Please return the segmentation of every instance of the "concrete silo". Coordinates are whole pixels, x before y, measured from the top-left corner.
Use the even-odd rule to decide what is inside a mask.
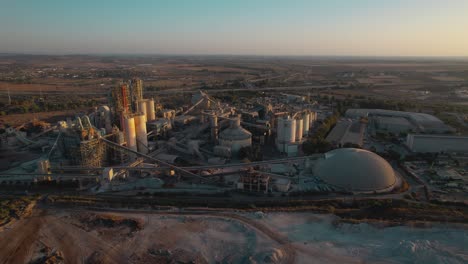
[[[310,114],[309,112],[305,112],[303,118],[303,136],[307,136],[309,132],[310,126]]]
[[[231,149],[232,155],[236,156],[242,147],[252,146],[252,134],[245,129],[241,127],[240,122],[240,115],[230,120],[230,126],[219,133],[219,145],[227,147]]]
[[[137,151],[145,154],[148,153],[148,143],[147,136],[146,121],[146,117],[143,113],[139,113],[134,117],[135,121],[136,139]]]
[[[127,144],[127,148],[129,148],[135,151],[137,151],[136,139],[135,120],[133,117],[128,117],[128,116],[124,118],[124,127],[125,137]]]
[[[285,120],[284,125],[284,138],[285,142],[290,143],[292,143],[296,141],[296,120],[289,117]]]
[[[156,119],[155,110],[155,103],[154,99],[149,99],[151,100],[147,100],[146,110],[147,112],[147,121],[152,121]]]
[[[276,141],[278,150],[283,151],[281,152],[286,152],[287,148],[288,145],[295,142],[296,140],[296,120],[288,116],[289,117],[283,117],[278,119],[277,124],[277,139]]]
[[[212,115],[211,117],[210,115],[210,120],[211,134],[211,138],[214,143],[217,143],[218,139],[218,117],[216,115]]]
[[[296,122],[296,141],[301,141],[303,136],[303,119],[297,119]]]
[[[137,103],[137,111],[143,114],[145,119],[145,123],[146,122],[147,116],[147,100],[139,100]]]

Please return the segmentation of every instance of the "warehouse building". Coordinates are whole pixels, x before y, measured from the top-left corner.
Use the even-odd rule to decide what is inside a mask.
[[[372,117],[370,122],[374,127],[377,132],[383,132],[396,134],[405,133],[412,131],[416,131],[417,127],[415,126],[405,118],[403,117],[375,116],[377,117]]]
[[[407,147],[413,152],[426,153],[455,152],[460,153],[468,153],[468,136],[459,136],[420,134],[409,134],[408,133],[406,143]]]
[[[442,121],[436,117],[428,114],[423,113],[407,112],[389,110],[377,109],[348,109],[346,112],[346,117],[356,119],[365,117],[371,119],[386,117],[402,118],[408,120],[406,121],[412,125],[410,127],[406,122],[402,123],[401,119],[383,119],[379,122],[385,127],[391,130],[393,126],[401,129],[405,127],[409,127],[407,131],[399,131],[402,132],[407,132],[416,131],[422,133],[429,133],[440,134],[454,132],[453,128],[447,125]]]

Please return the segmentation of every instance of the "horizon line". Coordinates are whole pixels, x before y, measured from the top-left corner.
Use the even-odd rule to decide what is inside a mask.
[[[13,55],[34,56],[168,56],[166,57],[175,56],[188,56],[192,57],[203,56],[222,57],[220,56],[243,57],[307,57],[330,58],[424,58],[457,59],[468,59],[468,55],[335,55],[331,54],[325,55],[303,54],[305,55],[293,54],[241,54],[219,53],[100,53],[96,52],[84,53],[60,53],[38,52],[0,52],[0,56],[6,55],[15,56]]]

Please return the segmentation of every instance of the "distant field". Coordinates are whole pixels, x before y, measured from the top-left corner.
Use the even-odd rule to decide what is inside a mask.
[[[80,109],[63,111],[59,111],[41,112],[37,113],[19,114],[13,114],[4,116],[0,116],[0,126],[7,124],[11,126],[17,126],[29,122],[34,119],[41,120],[45,120],[45,121],[53,123],[60,120],[66,120],[67,116],[72,118],[81,111],[87,111],[89,108],[84,108]]]
[[[458,82],[466,80],[465,79],[452,76],[434,76],[430,78],[432,78],[432,79],[440,81],[454,82]]]
[[[49,83],[42,81],[45,83],[19,84],[11,82],[0,82],[0,91],[6,91],[10,90],[11,93],[20,92],[77,92],[90,91],[105,90],[112,84],[108,82],[102,82],[103,86],[98,80],[96,84],[96,80],[92,82],[79,80],[75,81],[59,81],[53,81]]]
[[[204,88],[211,89],[226,89],[266,87],[292,87],[314,85],[338,85],[345,86],[351,84],[354,88],[352,93],[368,96],[423,100],[450,100],[454,82],[468,83],[468,61],[456,60],[418,59],[350,58],[296,57],[217,56],[66,56],[41,56],[19,55],[0,57],[0,92],[3,96],[9,88],[12,95],[38,92],[63,93],[105,93],[120,80],[138,77],[143,79],[145,87],[151,87],[151,91],[172,89],[176,90]],[[420,92],[430,91],[430,94],[420,94]]]

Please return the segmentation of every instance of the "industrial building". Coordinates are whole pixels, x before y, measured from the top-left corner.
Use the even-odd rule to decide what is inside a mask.
[[[152,98],[144,98],[142,81],[137,78],[126,82],[120,82],[110,90],[109,105],[97,108],[90,114],[78,116],[75,121],[63,122],[60,144],[64,156],[70,160],[70,164],[86,167],[98,167],[134,161],[140,155],[152,154],[154,158],[160,154],[180,155],[187,160],[203,165],[217,159],[216,163],[224,164],[227,160],[238,159],[241,148],[276,144],[277,151],[288,156],[296,156],[302,143],[306,138],[317,117],[316,113],[307,108],[307,103],[302,101],[292,105],[285,105],[281,103],[285,96],[257,98],[251,103],[234,106],[219,101],[201,90],[193,93],[189,105],[185,105],[179,109],[165,109]],[[293,96],[296,100],[300,96]]]
[[[88,179],[90,185],[98,183],[100,191],[119,190],[131,190],[132,186],[145,187],[144,183],[136,183],[141,180],[158,179],[157,184],[151,184],[155,188],[163,188],[180,184],[184,188],[194,188],[196,183],[215,192],[234,190],[261,193],[301,191],[294,176],[303,175],[310,178],[310,166],[301,164],[304,158],[298,157],[302,143],[307,139],[317,119],[317,114],[309,103],[303,100],[298,100],[293,104],[284,103],[284,95],[276,94],[259,98],[253,98],[234,104],[223,102],[202,91],[195,92],[182,106],[175,109],[167,109],[153,98],[144,98],[143,83],[139,80],[121,81],[109,90],[108,105],[103,105],[85,113],[79,113],[73,118],[58,122],[56,126],[52,127],[55,143],[51,144],[47,157],[37,162],[37,173],[53,177],[69,173],[76,173],[83,179]],[[262,161],[265,156],[269,160],[278,160],[274,165]],[[259,162],[262,166],[250,166],[255,162]],[[290,163],[297,159],[298,163]]]
[[[247,147],[252,145],[252,133],[241,127],[240,120],[240,116],[235,116],[230,122],[230,126],[222,131],[219,135],[219,145],[225,147],[229,148],[232,155],[237,155],[242,147]],[[212,125],[215,126],[217,125]]]
[[[441,134],[454,132],[453,128],[447,125],[442,121],[436,117],[425,113],[419,113],[398,111],[378,109],[348,109],[346,112],[346,117],[355,119],[368,118],[370,124],[374,124],[376,128],[398,133],[403,132],[407,133],[409,132],[428,133]]]
[[[247,171],[245,174],[241,175],[237,183],[237,189],[252,192],[260,192],[267,193],[269,189],[269,185],[270,177],[266,175],[261,174],[251,171]]]
[[[410,131],[416,131],[418,128],[405,118],[403,117],[376,116],[374,116],[369,119],[369,123],[372,125],[376,132],[391,133],[397,135],[401,133],[406,133]]]
[[[297,155],[299,146],[306,138],[315,121],[316,121],[317,113],[307,110],[296,112],[293,116],[287,115],[280,117],[276,120],[277,124],[277,128],[276,133],[277,133],[276,144],[277,148],[280,152],[285,153],[289,156],[293,156]]]
[[[431,134],[407,134],[406,146],[413,152],[420,153],[439,153],[444,152],[449,153],[453,152],[460,153],[468,153],[468,137],[466,136],[437,135]]]
[[[340,119],[335,126],[326,137],[326,140],[335,146],[340,147],[346,144],[352,144],[356,146],[362,146],[363,144],[364,133],[366,124],[360,120]]]
[[[318,161],[314,168],[313,172],[314,176],[320,178],[326,183],[339,189],[356,192],[384,192],[393,189],[398,183],[396,174],[391,165],[385,159],[374,153],[366,150],[351,148],[341,148],[325,153],[324,157]]]

